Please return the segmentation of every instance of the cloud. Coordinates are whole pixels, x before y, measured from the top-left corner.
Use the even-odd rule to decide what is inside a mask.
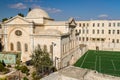
[[[23,0],[26,2],[40,2],[42,0]]]
[[[54,8],[45,8],[45,10],[49,13],[61,13],[62,11],[62,10]]]
[[[10,8],[19,9],[26,9],[27,7],[25,4],[21,3],[15,3],[17,4],[13,4],[9,6]]]
[[[33,4],[32,3],[31,8],[41,8],[40,5]]]
[[[99,18],[107,18],[109,16],[105,14],[102,14],[97,17]]]
[[[61,10],[56,8],[52,8],[48,7],[49,8],[45,7],[41,7],[41,6],[36,4],[32,4],[31,7],[32,8],[40,8],[48,12],[49,13],[61,13],[63,11]]]

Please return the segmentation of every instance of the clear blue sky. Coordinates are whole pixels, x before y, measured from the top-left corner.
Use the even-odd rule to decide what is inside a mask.
[[[111,19],[120,19],[120,0],[0,0],[0,21],[3,18],[8,17],[6,18],[15,16],[20,12],[26,15],[28,11],[28,8],[32,8],[39,7],[47,11],[50,17],[55,19],[58,20],[66,20],[70,17],[73,17],[80,20],[98,19],[104,18]]]

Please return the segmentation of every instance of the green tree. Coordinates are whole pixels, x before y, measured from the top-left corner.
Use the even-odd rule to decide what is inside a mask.
[[[39,75],[49,71],[53,64],[53,63],[49,57],[49,53],[45,50],[47,49],[43,49],[43,51],[39,45],[38,45],[36,49],[34,51],[31,57],[32,57],[33,66],[36,68],[37,74],[39,74]]]
[[[2,21],[3,22],[8,20],[8,18],[3,18]]]
[[[24,14],[20,13],[18,13],[19,16],[24,17]]]
[[[31,8],[29,8],[28,12],[32,11],[31,10]]]

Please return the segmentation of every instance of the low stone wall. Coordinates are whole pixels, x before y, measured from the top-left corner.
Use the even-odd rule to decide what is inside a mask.
[[[95,71],[89,71],[91,72],[87,72],[89,73],[84,76],[84,80],[120,80],[120,77],[117,77],[104,74],[99,73]]]
[[[70,66],[68,67],[67,67],[63,69],[61,69],[61,70],[51,74],[50,75],[43,78],[40,80],[120,80],[120,77],[117,77],[104,74],[99,73],[96,71],[91,70],[87,69],[85,69],[77,67]]]

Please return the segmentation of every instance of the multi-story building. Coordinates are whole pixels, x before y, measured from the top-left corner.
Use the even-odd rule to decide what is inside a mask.
[[[77,23],[76,32],[79,32],[79,44],[83,44],[87,46],[88,49],[92,49],[107,50],[115,50],[119,51],[120,49],[120,20],[90,20],[88,21],[76,21]]]

